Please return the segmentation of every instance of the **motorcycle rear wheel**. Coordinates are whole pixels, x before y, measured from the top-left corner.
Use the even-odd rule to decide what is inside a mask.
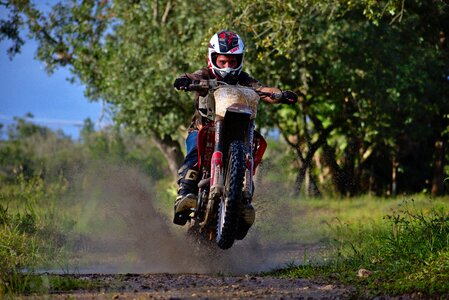
[[[245,156],[245,143],[242,141],[234,141],[230,144],[227,164],[225,184],[225,193],[219,204],[218,215],[216,243],[222,249],[228,249],[233,245],[236,235],[242,192],[244,176]]]

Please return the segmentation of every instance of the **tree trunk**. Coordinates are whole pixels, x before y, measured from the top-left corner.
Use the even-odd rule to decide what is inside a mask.
[[[320,197],[321,195],[321,193],[317,185],[317,181],[315,177],[312,172],[312,168],[310,166],[307,171],[307,195],[310,197]]]
[[[398,164],[396,160],[396,156],[394,155],[392,159],[392,179],[391,194],[392,196],[396,196],[397,194],[397,172]]]
[[[298,172],[296,177],[294,189],[293,194],[294,197],[298,197],[300,193],[302,185],[303,185],[305,178],[307,166],[303,161],[302,164]]]
[[[338,164],[335,157],[335,150],[326,143],[323,146],[324,158],[326,163],[329,167],[331,172],[332,177],[332,181],[335,187],[339,194],[343,196],[347,196],[348,189],[347,188],[347,178],[344,172]]]
[[[154,141],[159,150],[162,152],[168,163],[170,171],[174,179],[177,180],[178,174],[178,169],[184,160],[184,156],[181,150],[181,146],[178,141],[172,139],[170,136],[166,135],[162,138],[160,136],[154,135],[153,138]]]
[[[300,194],[301,188],[306,178],[311,180],[306,185],[306,191],[307,195],[317,196],[321,194],[316,183],[316,181],[314,177],[307,178],[307,173],[310,174],[313,166],[312,161],[313,157],[319,146],[320,142],[311,146],[305,158],[303,156],[298,146],[296,148],[296,152],[297,158],[300,164],[300,167],[296,179],[294,189],[293,196],[297,197]],[[313,184],[311,188],[309,184]]]
[[[309,161],[309,164],[303,164],[300,168],[297,174],[293,196],[296,197],[300,195],[301,189],[304,183],[306,194],[308,196],[313,197],[317,197],[321,196],[321,193],[316,182],[317,182],[316,178],[313,176],[312,171],[312,166]]]
[[[431,191],[432,195],[437,196],[444,194],[444,172],[445,144],[443,140],[438,140],[435,142],[434,155],[434,168]]]
[[[346,178],[346,183],[345,181],[347,191],[351,197],[356,195],[359,191],[359,186],[356,179],[355,165],[357,154],[359,151],[359,143],[356,137],[350,135],[348,146],[345,151],[344,156],[344,161],[342,169],[344,173]]]

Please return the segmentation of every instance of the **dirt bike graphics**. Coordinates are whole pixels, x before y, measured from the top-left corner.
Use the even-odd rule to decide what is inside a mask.
[[[211,241],[215,240],[216,244],[223,249],[229,249],[235,241],[244,238],[252,224],[248,224],[248,218],[244,216],[245,207],[251,204],[253,193],[253,176],[266,148],[266,143],[262,136],[254,130],[258,104],[260,97],[257,92],[248,87],[228,85],[218,85],[209,81],[205,87],[214,94],[215,102],[215,120],[210,122],[201,128],[198,135],[198,166],[201,178],[199,188],[197,208],[190,221],[190,232],[199,233],[201,237]],[[205,89],[204,83],[197,85],[191,85],[190,90],[198,90]]]

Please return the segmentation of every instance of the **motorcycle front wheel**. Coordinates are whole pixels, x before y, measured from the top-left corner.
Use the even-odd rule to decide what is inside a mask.
[[[233,245],[236,235],[241,198],[243,185],[245,165],[245,143],[242,141],[233,141],[230,145],[228,155],[225,182],[225,193],[219,204],[216,243],[222,249],[228,249]]]

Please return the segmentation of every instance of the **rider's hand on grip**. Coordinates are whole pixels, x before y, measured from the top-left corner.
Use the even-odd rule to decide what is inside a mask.
[[[294,92],[290,91],[283,91],[282,94],[281,103],[286,104],[292,105],[294,104],[298,101],[298,97]]]
[[[185,77],[179,77],[178,79],[177,77],[174,83],[174,87],[178,90],[186,90],[188,87],[192,82],[193,81],[189,78]]]

